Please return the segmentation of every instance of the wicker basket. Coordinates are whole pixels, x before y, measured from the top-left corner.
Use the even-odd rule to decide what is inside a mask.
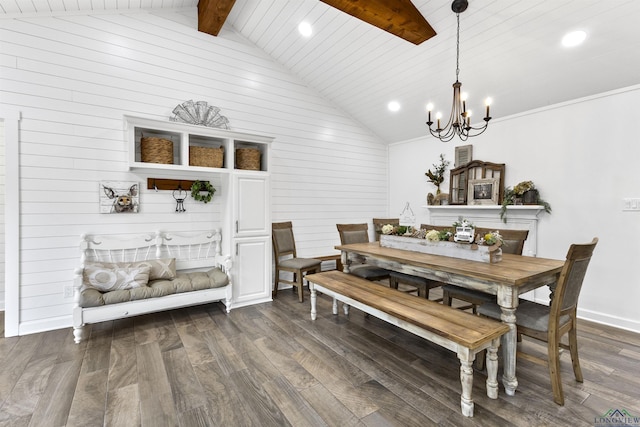
[[[215,148],[209,147],[189,146],[189,165],[194,166],[198,166],[220,168],[223,166],[223,161],[224,147]]]
[[[141,151],[141,161],[149,163],[169,164],[173,164],[173,142],[167,139],[156,137],[142,137],[140,145]]]
[[[261,153],[259,149],[251,148],[237,148],[236,151],[236,169],[253,170],[260,170],[260,163]]]

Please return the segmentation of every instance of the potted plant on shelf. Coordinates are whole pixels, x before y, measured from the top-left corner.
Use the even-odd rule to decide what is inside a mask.
[[[507,206],[512,205],[542,205],[546,213],[551,213],[551,207],[549,203],[540,198],[539,192],[532,181],[522,181],[512,188],[508,187],[505,189],[501,209],[500,217],[506,224],[507,220]]]
[[[441,194],[440,186],[443,182],[445,177],[444,175],[448,166],[449,166],[450,162],[444,159],[444,154],[440,154],[440,164],[433,164],[434,170],[429,169],[425,174],[428,178],[431,183],[437,187],[435,198],[430,192],[428,198],[428,204],[442,204],[443,200],[448,200],[448,196],[445,194]]]

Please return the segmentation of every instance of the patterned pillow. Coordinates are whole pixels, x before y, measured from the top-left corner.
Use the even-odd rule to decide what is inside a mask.
[[[103,267],[107,269],[143,267],[149,267],[150,270],[149,275],[149,281],[161,279],[170,280],[176,278],[176,262],[175,258],[167,258],[163,259],[154,259],[132,262],[86,262],[84,267],[93,266]]]
[[[101,265],[88,263],[84,266],[83,277],[85,285],[96,289],[102,292],[131,289],[146,286],[149,280],[150,266],[126,267],[105,267]]]

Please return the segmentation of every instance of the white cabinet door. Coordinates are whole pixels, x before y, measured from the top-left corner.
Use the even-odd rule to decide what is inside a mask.
[[[265,177],[255,176],[235,176],[235,197],[236,201],[235,212],[235,237],[261,236],[270,236],[270,228],[268,206],[268,182]]]
[[[240,306],[262,302],[271,300],[271,243],[270,236],[262,237],[238,239],[235,242],[235,248],[236,254],[233,267],[233,278],[234,282],[233,291],[233,302],[234,306]]]

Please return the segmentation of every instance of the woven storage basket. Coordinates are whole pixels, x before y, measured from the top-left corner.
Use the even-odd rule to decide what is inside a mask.
[[[224,147],[215,148],[209,147],[189,146],[189,165],[194,166],[200,166],[217,168],[221,168],[223,165],[223,159]]]
[[[259,149],[249,148],[237,148],[236,151],[236,169],[253,170],[260,170],[260,163],[261,153]]]
[[[140,145],[141,151],[141,161],[149,163],[169,164],[173,164],[173,142],[167,139],[155,137],[142,137]]]

